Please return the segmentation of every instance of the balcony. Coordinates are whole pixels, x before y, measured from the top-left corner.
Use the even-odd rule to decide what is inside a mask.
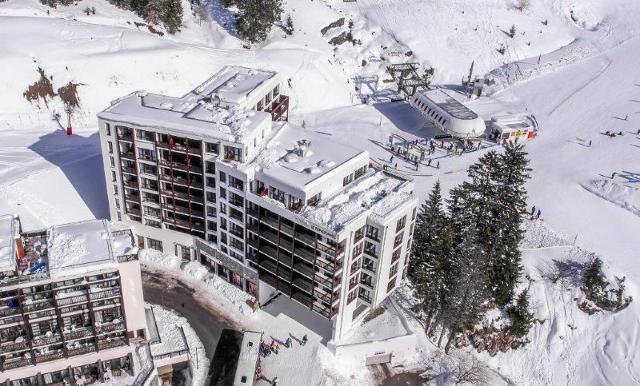
[[[75,356],[82,355],[96,351],[96,346],[92,343],[82,346],[76,348],[68,349],[67,354],[68,352],[68,356]]]
[[[84,338],[89,337],[94,335],[94,329],[90,327],[86,327],[84,328],[76,329],[68,332],[64,332],[64,336],[65,340],[72,340]]]
[[[124,180],[123,183],[124,186],[131,188],[139,188],[139,185],[137,180]]]
[[[124,330],[125,328],[124,322],[120,321],[116,322],[113,322],[94,327],[96,328],[95,329],[98,334],[120,331]]]
[[[104,350],[116,347],[124,346],[128,345],[128,342],[126,338],[122,337],[118,337],[116,338],[108,338],[104,340],[98,342],[98,349],[100,350]]]
[[[296,278],[293,282],[292,284],[298,288],[299,288],[310,294],[313,293],[313,286],[311,282],[307,279],[301,278]]]
[[[61,298],[57,300],[58,305],[59,307],[72,305],[75,304],[83,303],[88,301],[86,294],[82,294],[84,295],[78,295],[70,297]]]
[[[254,209],[250,207],[248,207],[246,213],[247,211],[247,214],[257,219],[259,217],[259,213],[258,209]]]
[[[294,234],[294,231],[292,226],[290,226],[285,223],[281,222],[280,224],[280,228],[281,232],[283,232],[291,236],[295,235]]]
[[[261,221],[274,228],[274,229],[278,229],[278,225],[279,221],[278,219],[270,216],[263,216],[261,219]]]
[[[195,155],[200,156],[201,153],[201,149],[196,147],[188,146],[182,143],[175,143],[171,144],[164,142],[158,142],[156,147],[167,149],[184,153],[188,153],[191,155]]]
[[[268,271],[274,275],[276,275],[277,271],[277,264],[272,261],[268,259],[263,259],[263,260],[259,262],[259,267]]]
[[[5,307],[7,308],[0,309],[0,318],[2,318],[13,315],[18,314],[20,311],[18,307]]]
[[[133,141],[133,134],[130,132],[124,133],[118,132],[117,134],[117,138],[120,140],[131,142]]]
[[[299,240],[312,247],[315,247],[315,237],[306,233],[296,232],[295,234],[295,238]]]
[[[302,263],[294,263],[293,269],[303,275],[309,278],[309,279],[313,279],[313,278],[315,274],[314,268]]]
[[[20,342],[14,342],[3,344],[0,347],[0,352],[4,353],[8,353],[18,351],[25,350],[29,348],[29,346],[26,340],[24,340]]]
[[[136,169],[132,167],[128,167],[122,166],[121,169],[122,172],[125,173],[135,175],[137,175],[137,173]]]
[[[278,95],[265,110],[265,112],[270,113],[272,117],[272,121],[279,121],[288,119],[289,97],[284,95]]]
[[[41,363],[45,362],[64,358],[65,355],[63,350],[59,350],[59,351],[52,352],[48,352],[43,354],[36,354],[35,357],[35,362],[37,363]]]
[[[308,250],[303,248],[297,247],[294,251],[294,255],[295,255],[299,257],[312,264],[314,264],[315,258],[315,254],[312,252]]]
[[[188,180],[185,178],[177,176],[172,176],[165,173],[162,173],[160,176],[161,179],[179,185],[187,186],[192,188],[196,188],[202,190],[203,188],[203,180],[196,178],[192,178]]]
[[[308,307],[311,307],[313,303],[313,297],[310,296],[301,292],[294,292],[292,296],[292,298],[298,301],[304,305]]]
[[[133,160],[135,161],[136,157],[134,152],[123,152],[120,154],[120,158],[124,159]]]
[[[139,217],[141,216],[141,212],[140,209],[132,208],[126,208],[126,213],[135,216]]]
[[[332,280],[329,278],[324,277],[317,275],[315,277],[315,282],[323,286],[327,289],[330,290],[332,289]]]
[[[33,312],[46,309],[53,308],[55,307],[53,300],[54,299],[48,299],[40,301],[36,303],[29,304],[25,304],[23,307],[24,312],[27,313]]]
[[[119,297],[121,293],[121,289],[119,287],[115,287],[97,292],[90,293],[89,297],[91,301],[102,299],[114,297]]]
[[[44,335],[38,336],[33,338],[32,343],[33,347],[40,346],[46,346],[52,344],[57,343],[62,341],[62,337],[58,334],[54,334],[52,335],[48,335],[50,336]]]
[[[9,317],[3,318],[5,319],[0,319],[0,326],[3,326],[11,324],[23,322],[23,318],[21,314],[17,314],[19,315],[14,315]]]
[[[138,203],[140,200],[140,196],[139,194],[135,194],[127,193],[124,195],[126,200],[131,202]]]
[[[17,368],[31,365],[33,364],[30,358],[26,359],[25,358],[21,358],[19,359],[13,360],[6,362],[5,361],[2,365],[3,370],[8,370]]]
[[[177,170],[186,171],[192,172],[198,174],[202,174],[203,170],[202,167],[173,161],[163,160],[159,160],[160,165],[175,169]]]

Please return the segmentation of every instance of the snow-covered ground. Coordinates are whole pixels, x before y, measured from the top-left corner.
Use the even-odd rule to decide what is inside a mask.
[[[471,103],[483,114],[520,110],[536,116],[541,128],[540,136],[527,145],[533,170],[529,190],[530,203],[542,210],[543,223],[528,226],[530,232],[524,246],[524,264],[531,279],[532,306],[541,321],[530,334],[531,343],[515,352],[480,358],[503,376],[518,384],[640,384],[640,363],[635,355],[640,349],[640,307],[637,300],[621,313],[588,316],[577,309],[574,298],[580,295],[573,283],[553,283],[546,277],[558,261],[578,266],[594,252],[604,260],[609,275],[625,276],[629,294],[639,299],[640,268],[636,258],[640,225],[637,168],[640,163],[640,142],[635,134],[640,127],[640,21],[638,0],[530,0],[529,8],[520,13],[510,0],[453,1],[449,0],[360,0],[351,4],[336,0],[287,0],[286,12],[291,13],[297,31],[291,38],[275,27],[268,41],[251,50],[241,49],[241,42],[227,31],[227,12],[214,0],[209,0],[212,19],[201,23],[186,10],[183,30],[174,36],[157,36],[141,25],[140,18],[100,0],[83,0],[74,6],[49,9],[35,0],[10,0],[0,3],[0,213],[19,213],[26,230],[108,215],[95,116],[110,100],[140,89],[180,96],[226,64],[241,64],[277,70],[292,81],[292,121],[336,139],[368,150],[377,162],[386,163],[391,155],[381,146],[393,132],[412,140],[431,134],[422,117],[404,104],[354,105],[353,75],[383,75],[381,57],[400,62],[408,50],[414,55],[406,58],[436,67],[435,83],[458,83],[474,60],[476,74],[488,72],[496,81],[490,96]],[[290,332],[297,336],[309,331],[310,344],[283,352],[264,367],[287,385],[304,378],[308,384],[366,384],[372,382],[368,370],[335,362],[321,343],[323,334],[296,323],[285,312],[250,314],[238,292],[207,276],[202,267],[192,265],[186,275],[205,292],[220,294],[210,299],[229,308],[230,313],[283,339]],[[37,67],[43,68],[56,89],[70,81],[79,83],[81,111],[73,115],[75,135],[68,138],[50,117],[63,111],[58,97],[39,109],[22,98],[26,87],[38,79]],[[399,162],[399,170],[414,174],[417,193],[423,198],[438,178],[445,190],[459,183],[481,151],[457,157],[436,153],[441,168],[425,168],[413,173],[411,166]],[[421,348],[412,366],[427,366],[437,353],[432,344],[419,337]],[[344,44],[335,48],[327,41],[349,28],[362,45]],[[354,22],[330,30],[323,36],[319,30],[342,17]],[[96,6],[96,15],[87,16],[81,11],[87,6]],[[608,130],[625,134],[614,138],[600,134]],[[515,24],[516,36],[512,39],[505,34]],[[504,44],[504,56],[496,51]]]

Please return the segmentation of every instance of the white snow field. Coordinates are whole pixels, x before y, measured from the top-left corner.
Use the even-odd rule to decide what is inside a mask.
[[[637,0],[529,0],[530,6],[521,13],[511,0],[361,0],[349,3],[338,0],[287,0],[286,12],[291,13],[297,31],[288,38],[276,27],[267,41],[248,51],[229,31],[229,14],[214,0],[209,0],[210,19],[199,21],[190,13],[186,0],[183,30],[174,36],[158,36],[135,24],[143,20],[102,0],[81,0],[74,6],[51,9],[34,0],[8,0],[0,4],[0,211],[21,215],[25,230],[108,215],[95,117],[112,100],[136,90],[181,95],[229,63],[280,71],[284,79],[291,78],[292,122],[370,152],[374,162],[388,163],[390,155],[382,146],[393,132],[411,140],[434,134],[431,125],[404,103],[352,104],[356,100],[352,77],[359,75],[384,75],[381,57],[393,61],[411,60],[435,68],[434,83],[456,85],[475,60],[475,74],[489,73],[496,82],[488,96],[470,103],[482,116],[510,111],[536,115],[541,129],[538,137],[527,144],[533,170],[529,190],[529,202],[542,210],[542,221],[529,225],[524,249],[524,266],[529,277],[532,308],[543,323],[534,325],[526,347],[491,357],[477,354],[498,375],[492,383],[594,385],[627,385],[640,383],[640,292],[640,266],[638,262],[640,141],[635,134],[640,127],[640,5]],[[310,342],[302,349],[271,358],[264,370],[280,378],[279,385],[320,384],[372,384],[368,369],[333,360],[312,327],[301,325],[282,313],[245,316],[241,297],[212,280],[202,286],[208,291],[218,290],[220,303],[244,325],[254,328],[259,321],[266,333],[276,336],[309,332]],[[626,276],[627,291],[635,299],[628,308],[616,314],[602,313],[588,316],[576,307],[581,297],[575,281],[578,267],[594,253],[604,259],[609,277]],[[38,79],[38,66],[52,79],[54,90],[70,81],[78,83],[81,110],[73,115],[74,136],[67,137],[52,117],[55,112],[65,115],[58,97],[44,106],[33,106],[23,96],[26,87]],[[437,153],[440,169],[423,167],[418,171],[398,160],[400,170],[414,176],[418,193],[423,198],[438,178],[446,191],[464,179],[466,168],[482,151],[458,157]],[[406,369],[436,367],[441,355],[416,327],[420,348],[414,360],[403,364]],[[362,45],[331,46],[327,41],[349,28]],[[575,268],[572,276],[554,283],[550,278],[557,262]],[[320,34],[320,29],[345,16],[345,25]],[[191,267],[188,277],[208,278],[196,265]],[[87,16],[81,11],[88,6],[96,6],[96,15]],[[624,134],[613,138],[600,134],[608,130]],[[517,27],[514,38],[506,36],[512,24]],[[158,258],[166,270],[179,268]],[[504,44],[504,55],[497,51]]]

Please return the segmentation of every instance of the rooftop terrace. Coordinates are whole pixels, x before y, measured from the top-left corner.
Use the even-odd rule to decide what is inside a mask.
[[[263,176],[277,181],[297,191],[303,191],[322,177],[346,162],[359,156],[366,163],[368,159],[367,152],[335,141],[329,136],[286,124],[283,128],[273,137],[256,160],[256,165],[260,167],[257,177]]]
[[[19,235],[19,244],[20,248],[12,253],[3,255],[3,265],[13,264],[13,269],[5,270],[6,277],[1,278],[0,283],[7,285],[19,284],[23,282],[50,278],[55,279],[71,276],[76,276],[95,271],[112,268],[117,268],[119,258],[130,256],[138,252],[133,234],[130,229],[111,229],[109,221],[103,220],[90,220],[80,222],[61,225],[33,232],[26,232]],[[0,228],[6,224],[4,216],[0,221]],[[5,228],[0,234],[0,239],[4,240]],[[15,246],[15,236],[11,239]]]

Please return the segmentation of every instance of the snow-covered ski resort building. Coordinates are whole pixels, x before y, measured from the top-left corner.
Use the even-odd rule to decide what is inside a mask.
[[[409,99],[409,103],[417,109],[431,122],[438,128],[443,131],[456,137],[467,138],[473,138],[481,136],[485,133],[486,127],[484,120],[475,112],[463,104],[441,89],[437,88],[435,89],[418,91]]]
[[[0,217],[0,299],[0,384],[22,385],[47,384],[69,384],[73,379],[75,384],[86,384],[125,377],[131,381],[144,370],[149,371],[151,363],[141,356],[138,344],[147,338],[148,334],[135,236],[131,227],[117,227],[105,220],[92,220],[56,226],[38,231],[22,232],[19,218],[12,215]]]
[[[101,145],[112,219],[127,221],[132,225],[144,246],[175,254],[186,260],[197,259],[226,280],[248,292],[264,303],[278,293],[282,293],[332,322],[333,337],[338,340],[372,308],[381,303],[396,287],[405,274],[411,247],[417,200],[413,193],[413,183],[372,168],[368,152],[332,140],[330,136],[287,124],[288,98],[280,93],[280,79],[276,73],[233,66],[226,67],[200,86],[180,98],[137,92],[117,100],[98,115]]]

